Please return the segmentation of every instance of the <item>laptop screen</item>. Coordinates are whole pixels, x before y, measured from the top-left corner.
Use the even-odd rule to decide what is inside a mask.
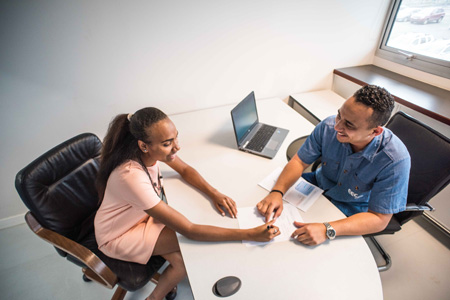
[[[255,99],[254,92],[251,92],[248,96],[237,105],[231,112],[234,127],[236,135],[237,141],[240,142],[247,132],[249,132],[254,124],[258,122],[258,118]]]

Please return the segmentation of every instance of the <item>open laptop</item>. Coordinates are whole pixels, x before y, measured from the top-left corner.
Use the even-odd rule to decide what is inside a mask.
[[[244,151],[272,159],[276,154],[289,131],[286,129],[276,127],[265,124],[259,122],[254,92],[251,92],[248,96],[239,103],[236,107],[232,109],[231,114],[234,129],[238,147],[238,149]]]

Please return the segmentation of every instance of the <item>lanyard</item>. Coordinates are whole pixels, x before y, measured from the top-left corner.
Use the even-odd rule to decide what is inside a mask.
[[[158,167],[158,183],[157,183],[153,181],[147,168],[140,157],[139,156],[139,161],[144,170],[148,176],[150,180],[152,186],[155,192],[161,200],[167,204],[167,201],[165,193],[164,188],[161,183],[161,179],[163,178]],[[160,188],[159,194],[158,191],[158,185]]]

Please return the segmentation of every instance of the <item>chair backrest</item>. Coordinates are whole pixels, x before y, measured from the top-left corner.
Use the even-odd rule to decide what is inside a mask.
[[[84,223],[89,219],[93,219],[98,207],[98,198],[95,185],[95,181],[99,166],[99,160],[102,144],[96,135],[89,133],[84,133],[70,139],[53,148],[29,164],[16,175],[15,186],[22,200],[42,226],[61,234],[76,241],[83,230]]]
[[[412,203],[418,205],[424,205],[435,195],[445,187],[450,182],[450,139],[410,116],[400,111],[395,114],[388,123],[386,127],[393,131],[394,134],[400,138],[407,148],[411,157],[411,167],[408,191],[407,203]],[[422,214],[422,212],[404,212],[394,215],[401,225],[418,215]]]

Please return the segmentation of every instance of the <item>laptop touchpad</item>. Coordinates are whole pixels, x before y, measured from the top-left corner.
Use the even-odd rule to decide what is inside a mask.
[[[268,144],[266,146],[268,149],[275,150],[277,147],[279,143],[277,142],[278,141],[270,140]]]

